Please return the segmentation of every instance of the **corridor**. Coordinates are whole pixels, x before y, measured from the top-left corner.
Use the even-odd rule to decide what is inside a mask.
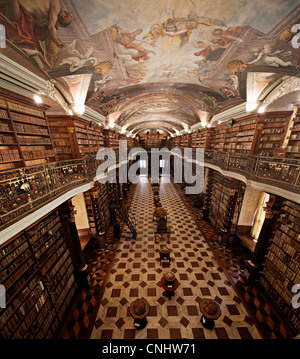
[[[167,183],[167,178],[162,177],[160,187],[160,200],[163,207],[168,211],[168,224],[171,228],[170,244],[166,244],[171,250],[171,262],[169,267],[160,264],[159,257],[159,250],[164,241],[155,244],[154,233],[153,213],[155,208],[153,201],[153,193],[150,183],[147,178],[141,177],[134,194],[131,204],[131,210],[135,216],[137,227],[137,238],[134,242],[130,232],[125,228],[118,247],[92,333],[91,338],[102,339],[201,339],[207,338],[234,339],[260,338],[260,335],[232,286],[201,234],[186,205],[172,183]],[[221,309],[221,316],[216,321],[214,330],[205,329],[200,322],[201,314],[199,304],[202,298],[210,298],[217,302]],[[130,303],[139,297],[145,297],[150,305],[150,312],[147,317],[148,323],[144,329],[136,330],[134,326],[133,319],[129,312]],[[180,284],[171,300],[164,296],[160,281],[164,273],[172,270]]]

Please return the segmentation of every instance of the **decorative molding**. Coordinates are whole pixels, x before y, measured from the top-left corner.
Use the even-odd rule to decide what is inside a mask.
[[[262,104],[265,108],[277,100],[281,97],[285,95],[295,91],[300,90],[300,78],[298,77],[284,76],[281,83],[266,96],[262,103]]]
[[[221,122],[227,121],[229,118],[236,119],[247,116],[254,112],[255,110],[250,111],[248,110],[247,112],[247,103],[245,102],[241,104],[227,110],[218,114],[213,116],[210,122],[211,123],[222,121]],[[196,125],[199,127],[196,127],[192,126],[192,130],[196,129],[201,126],[201,123]]]
[[[47,81],[36,75],[27,69],[0,53],[0,64],[1,62],[0,71],[0,86],[12,91],[20,94],[24,96],[27,96],[37,92],[44,91],[47,86]]]

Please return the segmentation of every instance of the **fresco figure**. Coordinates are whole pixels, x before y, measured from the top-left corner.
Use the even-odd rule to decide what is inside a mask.
[[[283,50],[278,50],[272,53],[272,48],[274,44],[274,42],[273,42],[266,45],[262,48],[251,48],[250,53],[257,57],[256,58],[256,59],[250,62],[248,62],[248,65],[256,63],[260,61],[261,61],[266,65],[274,67],[284,66],[282,67],[292,66],[292,62],[290,61],[286,61],[285,58],[287,58],[291,56],[291,51]]]
[[[62,7],[60,0],[45,0],[41,1],[31,0],[0,0],[0,12],[6,16],[4,17],[0,17],[0,23],[7,27],[7,39],[14,39],[29,55],[34,54],[34,50],[41,53],[45,50],[41,46],[41,41],[46,41],[46,51],[50,52],[50,47],[53,54],[55,53],[55,59],[58,59],[57,53],[64,44],[58,39],[57,31],[58,25],[67,26],[72,22],[73,18],[71,13],[64,9]],[[51,57],[49,57],[50,62],[51,64]]]
[[[60,62],[60,65],[64,65],[66,64],[70,65],[69,70],[72,73],[78,70],[84,66],[90,65],[94,66],[96,65],[98,61],[96,57],[91,57],[92,53],[93,53],[94,49],[93,47],[89,48],[86,53],[82,54],[75,48],[77,40],[75,39],[72,43],[68,45],[68,53],[70,56],[64,59]]]

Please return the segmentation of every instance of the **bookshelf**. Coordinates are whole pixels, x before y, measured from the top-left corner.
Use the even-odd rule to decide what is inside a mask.
[[[1,283],[6,287],[6,308],[0,310],[1,323],[0,328],[3,338],[8,339],[24,339],[53,338],[57,334],[64,319],[68,307],[75,293],[77,286],[73,274],[74,270],[67,245],[58,210],[55,210],[20,233],[0,247],[0,267]]]
[[[208,218],[210,222],[221,236],[230,233],[234,233],[236,230],[241,205],[245,188],[239,181],[234,179],[225,177],[216,171],[209,170],[209,174],[207,187],[205,197],[205,205],[208,209]],[[221,238],[222,242],[224,242],[224,238]]]
[[[102,128],[97,125],[91,127],[91,123],[85,120],[79,118],[68,116],[48,116],[50,131],[53,138],[53,142],[56,155],[59,157],[59,160],[64,160],[83,157],[90,153],[95,155],[99,149],[104,147],[104,138]]]
[[[92,236],[95,237],[102,232],[107,232],[110,224],[110,213],[109,209],[108,188],[108,183],[102,184],[95,182],[94,187],[90,190],[84,193],[84,195],[88,217],[89,222]]]
[[[280,148],[283,144],[287,129],[291,113],[289,112],[285,112],[281,113],[267,113],[264,117],[263,127],[258,148],[258,155],[272,157]]]
[[[39,106],[35,106],[28,101],[20,98],[16,99],[0,94],[0,171],[10,169],[41,164],[55,161],[55,155],[51,136],[47,119],[45,113],[46,108]]]
[[[259,282],[264,289],[276,304],[282,314],[287,320],[295,331],[299,333],[300,325],[300,309],[293,308],[292,304],[292,297],[296,294],[292,292],[292,287],[296,284],[300,283],[300,240],[299,236],[300,228],[300,205],[285,199],[274,233],[270,241],[270,245],[266,256],[263,270]]]
[[[300,157],[300,113],[298,112],[294,119],[292,124],[287,146],[286,151],[286,157],[294,158],[299,159]]]

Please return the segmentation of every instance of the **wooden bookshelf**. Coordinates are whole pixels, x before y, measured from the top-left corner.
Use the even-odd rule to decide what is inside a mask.
[[[88,217],[89,222],[92,236],[95,237],[102,232],[107,232],[111,221],[109,208],[108,193],[108,184],[101,184],[96,181],[94,187],[90,190],[84,193],[84,195]]]
[[[9,97],[11,96],[0,94],[0,171],[10,169],[46,163],[55,161],[55,155],[51,136],[47,119],[45,113],[46,107],[32,105],[28,99]]]
[[[58,211],[54,210],[42,219],[35,223],[7,242],[0,246],[0,267],[1,283],[6,287],[6,308],[0,310],[0,330],[4,339],[22,339],[54,338],[63,322],[68,307],[77,287],[73,274],[74,270]]]
[[[283,144],[285,137],[288,125],[289,120],[292,112],[283,112],[281,113],[267,113],[264,117],[263,127],[258,148],[258,155],[272,157],[280,148]]]
[[[230,233],[234,233],[236,230],[241,205],[244,193],[244,186],[240,181],[222,176],[218,171],[209,170],[208,183],[205,196],[205,205],[208,209],[208,219],[213,226],[221,236],[220,240],[224,243],[226,234]]]
[[[289,136],[288,145],[286,149],[286,153],[285,156],[287,157],[299,159],[300,157],[300,112],[298,112],[294,119],[291,127],[291,131]]]
[[[96,125],[92,127],[90,122],[79,118],[68,116],[48,116],[50,131],[52,135],[55,152],[60,160],[64,160],[83,157],[90,153],[95,155],[99,149],[104,147],[104,138],[102,129],[100,126]]]
[[[300,309],[293,308],[292,304],[292,298],[296,293],[292,292],[293,285],[300,283],[300,239],[299,235],[300,229],[300,205],[285,199],[281,212],[280,217],[275,228],[274,235],[270,241],[270,245],[266,257],[263,271],[259,281],[262,286],[276,304],[284,316],[297,333],[300,327]]]

